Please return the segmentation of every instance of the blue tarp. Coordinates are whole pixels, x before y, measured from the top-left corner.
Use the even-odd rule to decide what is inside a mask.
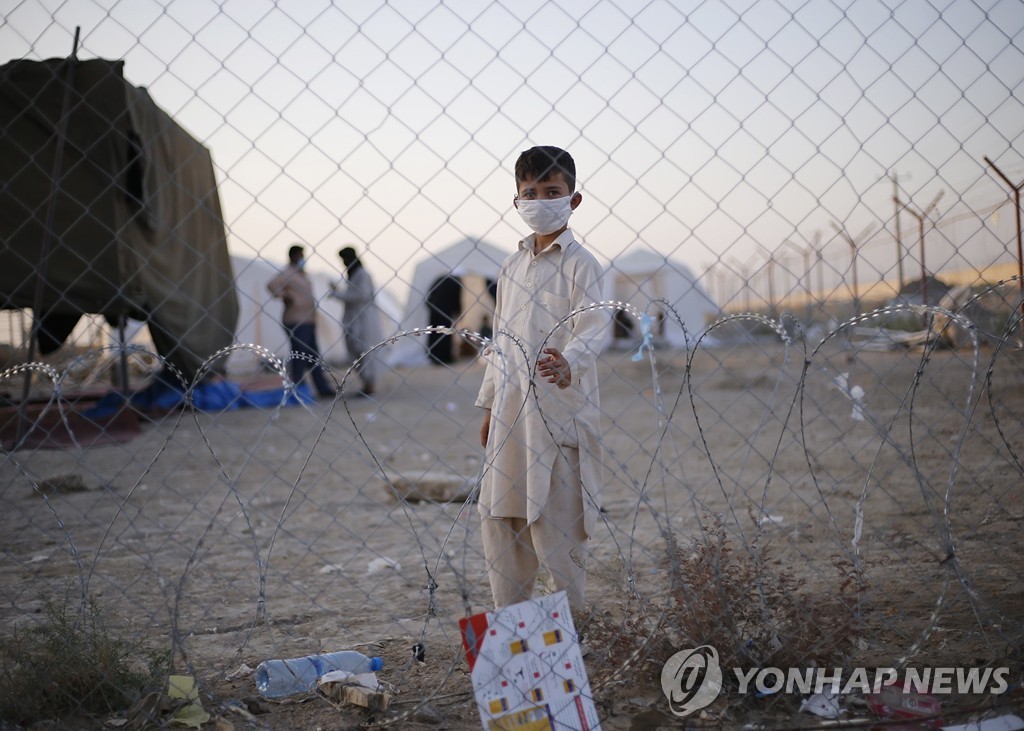
[[[201,383],[195,386],[191,393],[191,404],[196,410],[213,412],[246,408],[272,408],[314,403],[315,399],[309,386],[303,382],[290,392],[282,387],[257,391],[245,391],[236,383],[224,380]],[[179,385],[158,378],[144,389],[128,396],[128,401],[133,408],[141,412],[169,412],[185,405],[185,394]],[[113,392],[101,398],[94,406],[83,414],[91,419],[114,415],[125,405],[125,395]]]

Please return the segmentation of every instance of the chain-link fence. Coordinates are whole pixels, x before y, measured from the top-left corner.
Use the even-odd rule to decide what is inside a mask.
[[[494,607],[495,555],[485,556],[478,499],[516,451],[525,471],[554,471],[569,444],[600,470],[581,469],[580,497],[597,509],[589,537],[570,556],[586,573],[586,596],[572,610],[601,727],[628,729],[689,724],[778,728],[893,718],[856,673],[927,671],[931,680],[901,697],[933,726],[1011,711],[1022,703],[1024,443],[1020,189],[1024,175],[1024,8],[1017,2],[397,2],[8,2],[0,26],[0,159],[3,533],[0,657],[4,727],[61,717],[68,727],[159,727],[177,718],[235,728],[474,727],[502,712],[475,700],[458,620]],[[596,296],[577,301],[501,279],[501,266],[528,230],[513,204],[516,156],[537,143],[571,151],[582,199],[570,225],[602,270]],[[567,441],[533,342],[505,308],[522,298],[553,308],[542,341],[576,353],[557,333],[582,321],[602,322],[590,374],[600,388],[594,433]],[[270,702],[257,694],[252,671],[263,660],[345,649],[382,657],[390,707],[360,708],[321,691]],[[721,693],[701,709],[685,704],[695,676],[662,676],[670,657],[710,645],[724,673]],[[509,436],[482,448],[480,384],[496,373],[512,408]],[[815,668],[841,674],[838,699],[784,679]],[[505,706],[559,707],[510,675]],[[168,699],[168,676],[194,678],[198,700]]]

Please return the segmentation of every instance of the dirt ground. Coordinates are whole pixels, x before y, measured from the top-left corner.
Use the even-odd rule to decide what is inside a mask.
[[[389,371],[378,398],[274,409],[172,414],[144,423],[140,433],[126,443],[85,449],[34,449],[5,455],[0,470],[3,493],[0,632],[35,621],[44,596],[93,597],[110,621],[155,647],[172,647],[178,672],[195,676],[217,729],[339,729],[379,724],[402,728],[480,729],[456,621],[490,606],[474,504],[396,501],[383,475],[444,476],[472,487],[480,475],[479,415],[473,404],[483,367],[468,361],[453,368],[430,367]],[[1018,684],[1024,664],[1024,561],[1020,553],[1024,515],[1024,355],[1008,350],[944,351],[852,352],[837,340],[810,354],[771,339],[700,349],[691,362],[682,352],[658,351],[655,363],[631,360],[632,352],[608,352],[601,361],[606,469],[601,528],[587,555],[589,612],[584,620],[588,670],[604,729],[677,728],[658,681],[666,654],[693,640],[672,611],[700,579],[686,574],[704,527],[718,526],[735,553],[778,578],[769,594],[806,622],[789,656],[808,665],[842,655],[850,665],[1010,665]],[[279,703],[258,698],[250,672],[262,659],[352,648],[385,658],[380,677],[394,692],[390,710],[375,715],[312,695]],[[715,727],[758,721],[770,728],[813,723],[814,717],[795,714],[798,699],[724,695],[693,723]],[[731,621],[765,598],[755,583],[728,594],[718,622],[733,650],[752,640],[754,630]],[[716,571],[720,583],[750,579],[741,568]],[[670,533],[683,548],[673,563],[665,539]],[[419,641],[426,649],[425,663],[414,662],[411,647]]]

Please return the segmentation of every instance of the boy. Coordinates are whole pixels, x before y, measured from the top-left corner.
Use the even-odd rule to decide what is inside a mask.
[[[564,318],[602,298],[601,267],[568,228],[568,218],[583,200],[575,188],[575,164],[569,153],[556,147],[534,147],[522,153],[515,164],[517,192],[513,202],[525,223],[535,232],[519,242],[518,250],[504,261],[499,275],[494,323],[495,341],[489,351],[484,379],[476,403],[484,412],[480,433],[487,460],[479,503],[484,550],[495,606],[500,607],[531,598],[539,565],[545,566],[552,590],[566,590],[571,606],[583,609],[585,581],[582,548],[595,526],[601,478],[598,388],[595,360],[604,341],[606,318],[598,308]],[[501,330],[513,334],[525,349],[527,362],[520,347]]]

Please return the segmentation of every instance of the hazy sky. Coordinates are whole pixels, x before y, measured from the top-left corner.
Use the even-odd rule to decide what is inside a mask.
[[[711,260],[753,262],[789,238],[804,246],[818,229],[834,251],[846,251],[831,226],[835,220],[855,234],[874,222],[878,241],[864,248],[882,274],[895,264],[884,239],[892,229],[891,172],[900,173],[901,194],[922,208],[943,189],[939,215],[1000,202],[1006,194],[981,161],[988,154],[1016,181],[1024,176],[1024,7],[1020,0],[808,0],[653,1],[633,0],[398,1],[246,0],[1,0],[0,48],[6,58],[66,56],[77,24],[83,28],[79,57],[125,58],[127,79],[149,89],[155,101],[213,150],[232,251],[281,260],[287,244],[298,239],[319,249],[313,268],[335,267],[338,246],[351,242],[365,249],[378,280],[411,279],[411,262],[465,237],[481,237],[510,250],[524,229],[512,207],[512,164],[519,151],[537,143],[568,147],[576,159],[584,202],[571,224],[599,254],[609,258],[641,242],[700,269]],[[1003,244],[983,231],[971,241],[979,257],[996,258]]]

